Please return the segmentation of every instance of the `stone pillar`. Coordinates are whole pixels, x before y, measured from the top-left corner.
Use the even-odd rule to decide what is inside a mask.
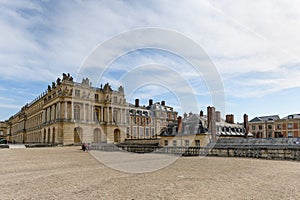
[[[127,111],[128,110],[124,109],[124,124],[127,124]]]
[[[120,123],[123,124],[124,124],[123,119],[123,113],[124,115],[123,111],[124,112],[122,108],[120,110]]]
[[[46,119],[46,112],[47,111],[43,110],[42,117],[42,123],[44,123]]]
[[[67,102],[65,100],[64,105],[64,117],[67,121]]]
[[[116,117],[117,118],[118,117],[114,116],[114,109],[115,108],[111,107],[111,123],[116,123],[117,121]]]
[[[109,106],[106,107],[107,115],[107,121],[106,119],[108,125],[109,123]]]
[[[86,106],[84,102],[83,104],[83,120],[85,123],[86,119]]]
[[[58,116],[57,118],[60,119],[61,117],[61,103],[59,102],[57,103],[58,107],[57,105],[58,112],[57,110]]]
[[[103,106],[101,106],[100,109],[100,122],[103,122],[104,121],[104,117]]]
[[[74,118],[74,102],[72,100],[71,105],[71,119],[73,122]]]
[[[90,105],[90,121],[92,122],[93,121],[93,117],[94,113],[93,105]]]

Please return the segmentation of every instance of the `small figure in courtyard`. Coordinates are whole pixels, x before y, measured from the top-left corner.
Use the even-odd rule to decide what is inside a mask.
[[[82,143],[82,147],[81,145],[83,151],[87,150],[86,149],[86,144],[84,143]]]
[[[91,150],[91,146],[89,142],[87,145],[87,151],[90,151]]]

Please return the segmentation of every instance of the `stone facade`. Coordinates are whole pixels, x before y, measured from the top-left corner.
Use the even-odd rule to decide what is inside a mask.
[[[253,134],[255,138],[270,138],[275,137],[275,121],[279,119],[280,119],[278,115],[269,115],[271,116],[266,116],[256,117],[249,121],[249,126],[250,130],[249,131]]]
[[[276,120],[274,124],[275,128],[275,137],[300,137],[300,114],[291,114],[293,115],[289,115],[281,119]]]
[[[140,106],[139,99],[135,99],[135,104],[129,104],[129,111],[130,117],[129,126],[127,129],[127,139],[153,139],[157,137],[166,126],[170,123],[177,123],[177,113],[172,107],[165,105],[165,101],[153,103],[152,99],[149,100],[149,104],[146,106]]]
[[[187,114],[185,112],[183,119],[180,116],[178,119],[178,123],[169,124],[160,135],[161,139],[161,146],[182,146],[205,147],[209,145],[209,143],[218,141],[217,139],[226,137],[228,138],[232,137],[236,137],[243,138],[248,136],[252,136],[251,134],[247,135],[247,127],[248,121],[243,124],[238,124],[234,123],[234,116],[229,114],[226,121],[221,118],[221,113],[214,108],[209,106],[207,109],[207,115],[203,115],[203,111],[200,111],[200,115],[191,113]]]
[[[65,145],[84,142],[118,142],[125,139],[125,135],[127,124],[126,122],[129,112],[124,93],[124,89],[121,85],[117,90],[112,90],[111,86],[107,83],[103,87],[97,88],[93,87],[88,78],[83,79],[81,83],[74,82],[72,77],[68,74],[63,74],[63,79],[58,78],[57,81],[48,86],[48,89],[37,98],[29,104],[27,104],[16,114],[8,120],[11,125],[8,128],[11,136],[10,139],[12,142],[23,143],[56,143]]]
[[[49,143],[67,145],[84,143],[118,143],[128,139],[144,139],[156,137],[169,122],[175,122],[177,119],[177,114],[171,106],[166,106],[164,101],[160,103],[153,103],[151,99],[148,106],[140,106],[137,99],[135,105],[127,103],[124,92],[124,88],[121,85],[117,90],[113,90],[108,82],[103,86],[97,87],[93,87],[88,78],[83,79],[80,83],[74,82],[72,77],[68,74],[63,74],[63,79],[59,78],[49,86],[46,91],[30,103],[22,107],[20,111],[8,119],[8,131],[10,135],[9,141],[19,143]]]
[[[8,137],[7,132],[8,122],[4,121],[0,121],[0,139],[7,139],[5,140],[9,139],[6,137]]]

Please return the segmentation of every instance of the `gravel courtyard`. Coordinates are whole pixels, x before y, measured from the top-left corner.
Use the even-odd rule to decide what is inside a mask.
[[[77,147],[58,147],[54,148],[14,149],[0,149],[0,181],[1,193],[0,199],[137,199],[253,199],[300,199],[300,162],[276,161],[238,158],[200,157],[181,157],[162,169],[144,173],[130,173],[116,170],[108,167],[94,158],[95,154],[102,157],[111,158],[110,162],[116,165],[122,157],[130,156],[129,153],[119,153],[117,158],[113,152],[93,152],[89,153],[83,152]],[[146,165],[157,165],[155,156],[139,154],[132,157],[133,161],[142,155],[145,160],[152,160]],[[166,156],[166,161],[171,157]]]

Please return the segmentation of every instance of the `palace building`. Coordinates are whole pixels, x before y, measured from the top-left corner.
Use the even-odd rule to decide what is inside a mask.
[[[97,87],[93,87],[88,78],[83,79],[81,83],[75,82],[70,74],[64,74],[62,79],[58,78],[46,91],[30,103],[23,106],[19,112],[9,118],[7,127],[8,139],[10,142],[23,143],[50,143],[66,145],[84,143],[98,143],[102,142],[107,143],[119,143],[126,139],[141,138],[151,138],[155,137],[160,133],[162,128],[166,126],[169,121],[175,122],[177,119],[177,112],[173,111],[172,107],[166,106],[164,100],[161,104],[157,103],[146,106],[139,106],[139,99],[134,105],[127,103],[124,92],[124,88],[121,85],[117,90],[113,90],[108,82],[103,86]]]

